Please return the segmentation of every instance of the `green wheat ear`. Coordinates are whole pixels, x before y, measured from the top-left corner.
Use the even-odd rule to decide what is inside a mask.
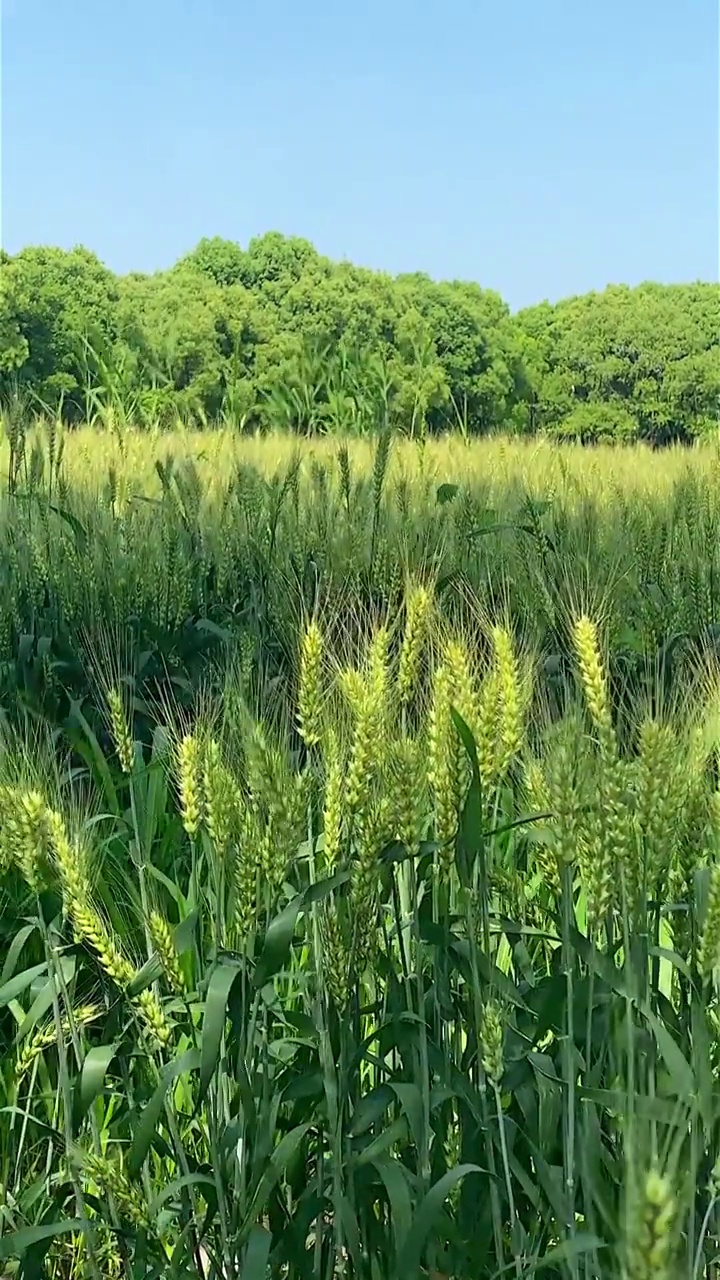
[[[171,1031],[158,997],[153,990],[146,989],[134,998],[141,1022],[149,1033],[151,1039],[161,1047],[165,1047],[170,1041]]]
[[[131,1183],[119,1162],[94,1152],[88,1152],[81,1155],[81,1167],[87,1182],[96,1184],[106,1196],[112,1196],[124,1220],[136,1228],[149,1231],[152,1225],[144,1198],[136,1185]]]
[[[720,864],[716,863],[711,866],[705,917],[698,945],[697,963],[699,972],[704,981],[709,981],[720,966]]]
[[[410,705],[415,694],[420,664],[428,630],[432,600],[431,592],[421,584],[410,584],[405,597],[405,626],[399,660],[398,671],[398,693],[402,706]]]
[[[324,653],[324,640],[317,622],[313,619],[306,628],[301,641],[299,691],[298,689],[298,725],[301,736],[308,747],[316,746],[321,740],[323,728],[323,705],[322,672]]]
[[[107,702],[113,740],[122,771],[126,774],[132,773],[134,765],[134,746],[129,724],[129,720],[121,694],[117,687],[111,687],[107,693]]]
[[[178,744],[176,765],[181,814],[184,828],[189,836],[197,835],[203,815],[202,771],[203,763],[202,744],[198,738],[191,734],[186,734]]]
[[[41,793],[34,790],[15,792],[13,796],[9,796],[5,820],[8,824],[10,838],[14,840],[14,854],[16,862],[30,889],[35,893],[39,892],[46,880],[47,862],[49,847],[49,835],[46,802]]]
[[[158,911],[154,910],[149,913],[147,921],[151,937],[162,965],[166,977],[173,991],[177,994],[181,995],[185,993],[186,987],[170,927],[164,917]]]
[[[487,1001],[483,1007],[480,1034],[481,1057],[483,1068],[488,1078],[496,1086],[500,1084],[504,1071],[504,1059],[503,1054],[504,1032],[503,1020],[500,1007],[495,1001]]]
[[[493,627],[492,634],[497,685],[498,711],[498,773],[501,778],[506,774],[513,761],[520,753],[525,737],[524,708],[519,668],[510,632],[504,627]]]
[[[379,715],[378,694],[382,690],[361,679],[352,693],[357,699],[355,711],[355,726],[345,785],[345,800],[348,813],[354,818],[360,813],[364,806],[363,802],[368,793],[378,765],[378,743]]]
[[[349,965],[350,958],[341,927],[336,904],[327,902],[320,918],[320,934],[322,949],[322,970],[328,995],[340,1015],[344,1013],[350,1002],[351,995]]]
[[[65,910],[72,923],[78,937],[94,949],[102,966],[111,978],[121,987],[127,986],[134,975],[134,968],[122,955],[99,913],[93,904],[91,886],[84,855],[78,843],[70,839],[62,814],[53,810],[47,810],[46,815],[49,844],[62,887]]]
[[[405,846],[410,858],[415,858],[419,851],[428,817],[426,802],[426,770],[423,759],[423,745],[419,739],[404,738],[392,744],[390,752],[387,779],[393,818],[394,833],[399,842]]]
[[[18,1052],[15,1069],[16,1078],[19,1080],[30,1071],[36,1059],[47,1049],[55,1045],[57,1041],[57,1028],[54,1021],[50,1021],[28,1036]],[[62,1020],[61,1026],[64,1037],[69,1041],[74,1033],[96,1021],[101,1017],[103,1010],[97,1005],[88,1004],[79,1006],[73,1009],[70,1016],[66,1015]]]
[[[224,855],[230,843],[236,814],[236,803],[237,787],[233,777],[223,760],[220,747],[215,739],[210,738],[205,745],[202,778],[202,806],[208,833],[219,854]]]
[[[458,751],[457,736],[452,717],[453,693],[454,686],[452,673],[448,665],[442,664],[435,671],[428,725],[428,781],[434,802],[435,834],[437,841],[444,845],[454,837],[457,827],[460,798],[458,770]]]
[[[337,734],[334,730],[329,730],[325,738],[323,753],[323,760],[325,775],[325,785],[323,811],[323,869],[328,876],[337,869],[340,861],[343,839],[345,807],[345,765]]]
[[[672,1229],[676,1213],[676,1194],[670,1179],[653,1168],[647,1174],[634,1198],[629,1217],[626,1262],[626,1280],[676,1280],[677,1275],[672,1266]]]
[[[614,752],[615,744],[606,676],[600,650],[597,626],[587,615],[581,615],[574,624],[573,639],[586,701],[602,749],[610,753]]]

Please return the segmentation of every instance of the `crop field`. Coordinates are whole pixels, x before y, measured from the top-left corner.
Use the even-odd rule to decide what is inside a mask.
[[[693,448],[563,444],[534,439],[310,439],[270,432],[110,430],[7,419],[0,469],[0,1275],[28,1280],[502,1280],[712,1280],[720,1271],[720,452],[710,438]]]

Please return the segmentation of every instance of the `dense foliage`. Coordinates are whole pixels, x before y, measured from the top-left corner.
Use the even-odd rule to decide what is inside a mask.
[[[585,449],[519,441],[348,442],[242,438],[235,432],[67,431],[54,419],[29,433],[12,413],[6,419],[0,540],[0,1275],[30,1280],[521,1280],[712,1280],[720,1254],[720,672],[720,497],[718,449]]]
[[[630,753],[616,732],[597,628],[582,614],[572,626],[578,689],[555,724],[534,710],[532,669],[502,624],[460,635],[438,628],[431,589],[415,581],[398,616],[380,618],[364,643],[354,629],[332,637],[314,620],[300,631],[290,705],[299,734],[251,714],[246,685],[235,677],[189,721],[165,712],[147,743],[138,735],[126,669],[95,663],[111,743],[104,755],[86,723],[79,734],[83,766],[56,772],[41,751],[4,750],[2,843],[8,937],[0,983],[0,1167],[3,1177],[0,1259],[20,1264],[20,1275],[140,1280],[491,1280],[543,1271],[549,1280],[692,1280],[713,1275],[720,1240],[717,974],[720,957],[719,795],[712,765],[718,730],[699,704],[688,718],[641,717]]]
[[[107,627],[132,631],[142,659],[142,696],[157,696],[156,681],[172,676],[176,701],[194,688],[206,655],[239,641],[262,667],[264,679],[285,681],[299,619],[319,603],[340,602],[352,617],[379,608],[398,608],[406,573],[431,572],[438,580],[437,601],[450,618],[471,619],[478,607],[503,611],[554,671],[569,653],[568,600],[579,599],[601,610],[610,646],[614,681],[643,680],[649,655],[669,673],[713,639],[720,624],[720,493],[716,450],[653,452],[640,446],[619,453],[600,447],[589,457],[580,447],[448,439],[427,444],[359,442],[352,448],[326,439],[295,453],[296,442],[283,436],[246,440],[229,431],[180,434],[62,429],[54,420],[27,435],[11,416],[6,423],[13,447],[2,458],[8,486],[0,512],[0,695],[7,712],[64,724],[75,698],[88,697],[84,654],[97,648]]]
[[[421,274],[394,277],[323,258],[306,240],[271,233],[251,241],[247,249],[221,239],[205,239],[170,271],[117,277],[86,249],[27,248],[0,261],[0,396],[23,396],[31,408],[63,406],[65,419],[123,420],[140,424],[211,421],[249,428],[286,427],[299,432],[370,432],[388,423],[413,436],[453,428],[472,433],[544,431],[584,440],[644,438],[656,443],[696,438],[717,422],[720,399],[720,285],[626,286],[512,314],[498,295],[469,282],[436,282]]]

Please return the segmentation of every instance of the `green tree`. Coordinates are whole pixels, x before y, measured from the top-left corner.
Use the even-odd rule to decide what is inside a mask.
[[[18,391],[55,407],[61,400],[69,417],[98,413],[140,422],[171,421],[178,415],[251,426],[284,425],[296,431],[372,432],[389,421],[398,429],[415,435],[459,428],[465,432],[544,431],[585,440],[639,436],[657,442],[693,439],[717,424],[720,398],[720,285],[623,286],[526,309],[513,317],[499,295],[469,282],[435,282],[423,273],[394,277],[326,259],[305,239],[270,232],[242,246],[218,237],[204,239],[170,271],[117,278],[86,249],[30,248],[0,261],[0,392]]]
[[[170,389],[176,411],[214,418],[220,414],[229,388],[235,405],[242,402],[244,413],[253,399],[251,385],[256,347],[262,340],[262,317],[250,293],[238,284],[223,289],[206,276],[184,265],[150,277],[128,277],[123,281],[118,320],[121,338],[133,356],[135,384],[139,387],[154,385]]]
[[[408,306],[416,309],[427,323],[448,388],[448,397],[437,402],[428,413],[428,424],[431,431],[456,426],[460,417],[472,431],[483,432],[507,426],[515,411],[518,389],[522,384],[509,311],[499,296],[476,285],[457,282],[437,284],[424,275],[401,276],[398,281]]]
[[[392,407],[394,424],[413,438],[425,438],[432,414],[437,422],[449,404],[450,388],[445,369],[438,356],[435,338],[428,323],[417,309],[411,307],[399,319],[396,332],[397,353],[391,364],[394,380]]]
[[[11,260],[8,254],[0,249],[0,392],[3,388],[3,379],[9,383],[11,375],[16,375],[29,356],[29,344],[22,332],[15,294],[15,289],[12,275],[8,268]]]
[[[53,408],[62,397],[68,407],[77,417],[85,411],[86,342],[91,339],[104,347],[114,343],[116,327],[118,288],[116,278],[94,255],[82,247],[68,252],[57,248],[31,247],[6,260],[3,265],[3,328],[9,332],[10,343],[1,362],[4,368],[9,361],[18,372],[19,383]]]
[[[523,338],[537,404],[536,425],[559,432],[580,404],[622,405],[636,423],[641,436],[660,444],[672,439],[691,439],[706,426],[716,392],[720,357],[720,327],[717,322],[720,287],[708,284],[665,286],[650,283],[634,288],[616,286],[550,306],[546,303],[519,314],[515,321]],[[696,384],[694,396],[688,383],[700,378],[703,391]]]
[[[670,421],[683,423],[689,434],[700,435],[720,426],[720,345],[715,345],[704,351],[683,357],[670,365],[665,378],[663,390]]]
[[[638,422],[622,403],[586,402],[575,406],[557,427],[556,434],[559,438],[572,439],[588,444],[606,442],[629,443],[638,437]]]
[[[247,255],[237,243],[218,237],[202,239],[195,248],[178,263],[178,267],[187,266],[201,271],[208,276],[217,284],[223,286],[247,283],[249,273],[247,265]]]
[[[249,289],[264,289],[277,298],[281,291],[288,288],[310,270],[318,274],[331,272],[332,264],[321,257],[310,242],[300,237],[287,237],[274,231],[250,240],[245,257],[244,274],[240,281]]]

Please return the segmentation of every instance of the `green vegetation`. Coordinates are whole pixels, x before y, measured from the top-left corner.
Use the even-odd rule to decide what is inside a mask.
[[[66,427],[53,417],[29,430],[16,402],[7,413],[0,548],[0,1273],[25,1279],[489,1280],[538,1276],[564,1280],[711,1280],[720,1259],[720,882],[719,457],[716,447],[607,449],[512,440],[355,441],[246,438],[234,431],[190,432]]]
[[[611,654],[612,678],[622,684],[642,678],[649,658],[668,673],[712,640],[720,620],[720,506],[717,451],[594,450],[500,441],[393,446],[385,473],[377,471],[388,441],[345,447],[323,440],[301,455],[285,437],[246,441],[227,431],[184,436],[66,430],[53,421],[27,436],[12,418],[7,424],[12,446],[0,461],[8,486],[0,521],[0,692],[9,712],[62,723],[72,699],[88,695],[86,651],[96,649],[107,629],[131,630],[143,659],[142,679],[160,680],[163,671],[185,672],[191,692],[207,657],[241,640],[268,680],[287,677],[301,619],[316,607],[343,607],[352,617],[376,608],[399,609],[406,572],[424,573],[438,581],[437,595],[451,618],[469,623],[478,613],[504,614],[548,664],[571,653],[567,616],[574,600],[602,616]]]
[[[367,434],[389,425],[416,438],[454,428],[471,434],[544,432],[585,441],[643,439],[656,444],[697,439],[717,424],[720,401],[720,285],[609,287],[605,292],[534,307],[513,316],[497,294],[463,282],[436,283],[421,274],[393,277],[322,258],[308,242],[272,233],[251,241],[246,251],[226,240],[204,240],[171,270],[147,276],[116,277],[85,249],[28,248],[0,262],[0,397],[32,411],[61,409],[65,420],[142,425],[213,422],[250,430],[278,427],[301,433]]]

